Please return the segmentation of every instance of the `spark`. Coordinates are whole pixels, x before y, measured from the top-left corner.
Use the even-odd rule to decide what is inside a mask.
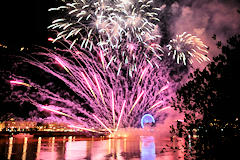
[[[138,85],[140,83],[148,68],[149,67],[145,67],[143,70],[138,82]]]
[[[104,59],[104,55],[102,50],[99,51],[101,61],[102,63],[103,68],[105,69]]]
[[[87,79],[87,78],[83,72],[81,72],[81,74],[85,81],[90,91],[94,97],[97,102],[99,103],[95,94],[90,84]]]
[[[132,111],[141,98],[143,96],[144,92],[145,91],[142,91],[138,98],[137,98],[130,111],[129,110],[129,115],[130,115]]]
[[[170,109],[171,107],[172,106],[167,106],[167,107],[159,109],[158,112],[161,112],[167,109]]]
[[[164,91],[168,89],[169,87],[170,86],[166,85],[162,87],[158,93],[159,94]]]
[[[64,70],[72,76],[71,72],[69,70],[64,63],[59,57],[55,57],[55,59],[64,69]]]
[[[96,74],[94,74],[95,81],[97,85],[101,98],[104,105],[106,105],[104,99],[101,88],[98,81]]]
[[[58,114],[71,118],[75,119],[73,117],[67,114],[53,109],[49,108],[49,106],[41,106],[41,108],[55,113]]]
[[[164,102],[162,101],[158,101],[158,102],[151,106],[148,110],[150,110],[154,108],[160,104]]]
[[[27,87],[33,87],[31,85],[20,81],[12,80],[11,79],[10,84],[14,84],[23,85]]]
[[[93,116],[105,129],[109,131],[108,132],[112,134],[112,131],[100,120],[97,116],[93,114]]]
[[[117,126],[115,130],[115,133],[117,131],[122,117],[125,106],[126,100],[124,100],[120,114],[118,121]]]
[[[115,126],[115,116],[114,103],[114,95],[112,90],[112,110],[113,124],[113,129]]]
[[[69,125],[70,128],[74,128],[87,131],[93,132],[102,133],[100,132],[92,129],[86,128],[85,128],[73,125]]]
[[[54,39],[50,37],[49,36],[48,41],[53,42],[54,40]]]
[[[180,119],[175,120],[178,122],[180,122],[184,123],[184,120]]]

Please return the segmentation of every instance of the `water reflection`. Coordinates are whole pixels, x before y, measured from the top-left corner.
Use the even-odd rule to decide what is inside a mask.
[[[156,158],[155,149],[154,137],[152,136],[143,136],[139,137],[141,138],[140,144],[141,150],[140,148],[141,152],[141,160],[151,160],[149,159],[154,160]]]
[[[36,155],[36,159],[39,159],[39,155],[41,150],[41,142],[42,138],[40,137],[38,137],[37,150]]]
[[[67,142],[66,144],[65,159],[74,160],[84,159],[86,157],[87,149],[87,141],[78,141],[76,142]]]
[[[134,138],[108,139],[85,139],[78,137],[73,137],[71,136],[67,137],[46,137],[28,138],[26,137],[21,139],[12,137],[8,138],[0,138],[0,157],[5,157],[2,159],[17,159],[26,160],[30,159],[43,160],[60,160],[64,159],[69,160],[93,159],[94,160],[115,159],[119,160],[132,159],[151,160],[158,159],[173,160],[178,159],[183,156],[184,153],[181,150],[174,152],[171,150],[166,151],[166,145],[175,146],[179,147],[185,142],[181,141],[175,141],[171,144],[168,140],[158,139],[152,136],[142,136]]]
[[[28,143],[27,145],[28,138],[26,136],[24,139],[23,147],[22,160],[26,160],[27,148]]]
[[[8,154],[8,157],[6,158],[11,159],[12,150],[13,144],[13,137],[10,137],[9,140]]]

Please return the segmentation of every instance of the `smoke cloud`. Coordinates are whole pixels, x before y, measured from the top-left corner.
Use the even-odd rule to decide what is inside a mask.
[[[208,0],[204,0],[192,1],[186,0],[184,1],[180,1],[179,3],[175,3],[171,5],[171,9],[174,17],[172,24],[171,29],[172,34],[180,34],[184,32],[187,32],[197,36],[203,40],[209,47],[209,56],[210,58],[217,55],[220,51],[218,50],[216,44],[218,40],[225,44],[227,39],[240,31],[240,15],[237,10],[240,9],[240,4],[235,0],[229,0],[225,1],[221,0],[214,0],[210,1]],[[216,41],[212,38],[215,33],[216,35]]]

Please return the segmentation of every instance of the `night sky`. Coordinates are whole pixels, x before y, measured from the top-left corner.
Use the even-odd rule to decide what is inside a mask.
[[[39,0],[22,0],[20,1],[9,1],[1,2],[0,9],[1,20],[0,35],[0,44],[8,47],[6,48],[0,47],[0,72],[1,76],[0,81],[1,86],[0,89],[0,96],[1,116],[5,115],[5,113],[13,112],[16,116],[27,117],[29,111],[34,109],[30,104],[24,104],[20,107],[18,103],[6,101],[6,96],[7,98],[10,92],[9,78],[10,72],[13,68],[17,56],[19,55],[21,47],[28,48],[36,48],[36,46],[49,46],[50,43],[47,40],[51,34],[46,27],[51,23],[53,17],[47,9],[57,6],[57,0],[49,0],[45,1]]]
[[[0,37],[0,42],[11,47],[28,46],[34,44],[39,44],[37,45],[43,44],[46,40],[48,36],[47,26],[51,23],[51,19],[49,14],[48,9],[56,5],[56,0],[49,0],[45,1],[39,0],[22,0],[18,1],[6,1],[0,5],[1,24]]]

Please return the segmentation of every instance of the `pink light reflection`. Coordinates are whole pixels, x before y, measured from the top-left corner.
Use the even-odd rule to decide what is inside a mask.
[[[58,152],[55,147],[53,149],[52,144],[50,144],[51,141],[53,137],[49,137],[48,139],[49,140],[45,142],[41,142],[40,153],[39,151],[37,158],[36,156],[36,160],[44,160],[42,159],[46,160],[44,159],[51,160],[55,160],[61,157],[58,157]]]
[[[73,142],[66,142],[65,148],[66,146],[65,155],[65,159],[68,160],[76,160],[85,159],[87,155],[87,143],[90,143],[87,141],[77,141]]]

